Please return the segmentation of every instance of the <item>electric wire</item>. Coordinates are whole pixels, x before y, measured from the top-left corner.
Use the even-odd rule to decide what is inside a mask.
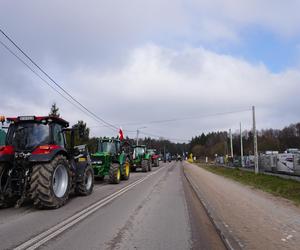
[[[48,74],[32,59],[7,35],[0,27],[0,31],[18,50],[35,66],[52,82],[68,96],[76,103],[82,108],[92,115],[105,124],[111,127],[112,128],[119,129],[116,126],[106,121],[93,112],[91,111],[82,104],[59,84]]]
[[[23,64],[34,74],[40,79],[48,86],[57,93],[63,98],[78,109],[83,113],[98,122],[100,122],[84,110],[78,106],[65,96],[58,90],[54,87],[46,80],[35,71],[35,70],[13,51],[4,43],[0,40],[0,44],[7,50]],[[110,128],[109,126],[108,128]]]

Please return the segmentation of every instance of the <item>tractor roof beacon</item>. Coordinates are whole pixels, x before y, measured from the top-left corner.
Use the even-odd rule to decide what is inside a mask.
[[[32,201],[35,207],[40,208],[57,208],[65,204],[71,192],[75,192],[81,195],[89,195],[93,189],[93,171],[89,159],[89,154],[85,145],[78,147],[74,147],[75,134],[76,128],[68,128],[69,123],[61,118],[50,116],[19,116],[21,117],[7,118],[9,125],[6,138],[5,145],[0,148],[0,207],[7,207],[15,204],[17,208],[27,199]],[[70,133],[70,145],[67,146],[66,139],[66,133]]]

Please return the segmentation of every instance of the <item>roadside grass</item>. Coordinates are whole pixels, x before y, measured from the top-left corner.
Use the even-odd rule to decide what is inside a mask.
[[[226,177],[255,188],[265,191],[274,195],[282,197],[293,201],[296,205],[300,206],[300,182],[293,180],[284,179],[279,177],[263,174],[256,174],[252,172],[244,171],[237,168],[235,169],[227,168],[219,166],[210,165],[202,164],[196,164],[199,166],[213,173]]]

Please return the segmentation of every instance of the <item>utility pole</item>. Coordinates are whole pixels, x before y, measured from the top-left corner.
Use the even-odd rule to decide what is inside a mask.
[[[137,130],[136,141],[136,145],[138,146],[139,137],[140,129],[142,129],[147,128],[145,126],[143,127],[137,128],[136,132]]]
[[[231,155],[232,160],[233,158],[233,147],[232,134],[231,129],[229,129],[230,143]]]
[[[241,163],[242,167],[244,167],[244,163],[243,150],[243,141],[242,134],[241,121],[240,124],[240,139],[241,153]]]
[[[139,129],[137,129],[136,143],[137,147],[138,145],[138,141],[139,133]]]
[[[259,173],[258,162],[258,151],[257,136],[256,123],[255,110],[255,106],[252,106],[253,123],[253,131],[254,147],[254,157],[255,169],[255,173],[257,174]]]

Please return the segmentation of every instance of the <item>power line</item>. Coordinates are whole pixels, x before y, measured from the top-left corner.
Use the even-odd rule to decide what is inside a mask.
[[[160,138],[166,139],[174,141],[188,142],[190,140],[175,138],[171,138],[160,135],[149,133],[144,132],[140,131],[140,134],[147,135],[145,136],[150,136]]]
[[[111,127],[112,128],[119,129],[116,126],[106,121],[93,112],[91,111],[87,108],[74,97],[59,84],[48,74],[32,59],[10,38],[0,27],[0,31],[18,50],[35,66],[52,82],[60,89],[70,98],[82,108],[88,112],[90,114],[105,124]]]
[[[78,106],[65,96],[58,90],[54,87],[46,80],[41,76],[28,64],[20,57],[13,51],[4,43],[0,40],[0,44],[6,49],[22,63],[33,73],[40,79],[48,86],[57,93],[63,98],[78,109],[86,115],[98,122],[100,122],[84,110]],[[111,127],[107,127],[110,128],[111,130]]]
[[[251,111],[251,108],[246,108],[248,109],[242,109],[234,111],[223,112],[208,114],[199,116],[189,117],[170,118],[170,119],[157,120],[142,122],[121,123],[119,124],[123,124],[123,126],[134,126],[151,124],[166,123],[179,121],[190,120],[195,120],[204,118],[208,117],[212,117],[226,115],[244,112]],[[100,127],[98,126],[91,126],[94,127]],[[106,127],[106,125],[104,125],[102,126]]]

